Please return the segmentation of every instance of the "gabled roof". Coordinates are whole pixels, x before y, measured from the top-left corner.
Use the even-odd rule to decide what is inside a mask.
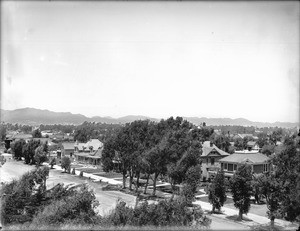
[[[241,154],[235,153],[223,158],[218,161],[222,162],[239,163],[241,163],[250,162],[255,164],[260,163],[264,163],[268,161],[270,159],[267,156],[260,153],[246,154]]]
[[[74,144],[76,143],[72,142],[67,142],[69,143],[65,142],[67,143],[62,143],[62,145],[65,150],[67,149],[71,150],[69,149],[73,150],[74,148]]]
[[[97,139],[92,139],[86,143],[85,146],[88,150],[90,147],[93,147],[93,150],[97,150],[103,146],[103,143]]]
[[[254,141],[248,141],[247,144],[247,146],[255,146],[256,144],[256,142]]]
[[[213,144],[211,148],[210,143],[210,141],[205,141],[202,146],[203,146],[202,149],[202,155],[200,156],[204,157],[209,155],[212,151],[216,151],[219,155],[223,156],[227,156],[230,155],[230,154],[220,149],[215,145]]]

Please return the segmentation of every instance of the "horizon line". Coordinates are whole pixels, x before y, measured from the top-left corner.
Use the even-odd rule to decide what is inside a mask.
[[[80,113],[75,113],[68,111],[62,112],[64,111],[55,111],[47,109],[43,109],[31,107],[26,107],[11,109],[5,109],[1,107],[1,110],[9,111],[13,111],[23,109],[33,109],[37,110],[48,111],[58,113],[70,113],[74,115],[81,115],[91,119],[94,117],[108,118],[115,119],[119,119],[130,116],[134,116],[138,117],[138,116],[142,117],[146,117],[149,119],[155,119],[159,120],[163,119],[167,119],[171,117],[176,118],[176,117],[189,118],[195,118],[202,119],[200,118],[213,119],[229,119],[233,120],[244,119],[250,121],[248,122],[261,123],[268,123],[272,124],[277,123],[294,123],[299,124],[299,121],[295,122],[285,121],[284,122],[280,121],[269,122],[255,121],[250,120],[246,118],[240,117],[236,118],[224,117],[210,117],[200,116],[202,117],[196,116],[178,116],[180,115],[174,116],[170,115],[170,116],[160,118],[143,115],[138,115],[130,114],[119,117],[105,116],[98,116],[100,115],[92,116],[88,116],[84,114]]]

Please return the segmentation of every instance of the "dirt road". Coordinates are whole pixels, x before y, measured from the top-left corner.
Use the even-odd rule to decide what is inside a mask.
[[[49,174],[49,178],[47,180],[47,188],[50,188],[59,183],[70,184],[78,184],[87,183],[94,189],[95,195],[100,204],[100,205],[97,209],[100,215],[104,215],[114,208],[117,202],[118,198],[119,198],[126,202],[128,205],[133,206],[135,205],[135,198],[134,196],[115,191],[102,191],[102,186],[98,183],[94,183],[90,181],[65,173],[61,173],[63,171],[59,170],[52,169]],[[0,169],[0,178],[1,182],[8,182],[21,176],[25,173],[35,168],[35,166],[26,165],[21,161],[8,160]]]

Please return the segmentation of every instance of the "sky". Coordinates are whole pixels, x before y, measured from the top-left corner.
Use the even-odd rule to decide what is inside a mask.
[[[8,110],[29,107],[54,111],[78,113],[88,116],[110,116],[115,118],[130,115],[141,115],[158,118],[167,118],[171,116],[188,116],[217,118],[245,118],[253,121],[268,122],[299,122],[299,1],[276,1],[248,2],[218,1],[182,2],[152,1],[148,2],[128,1],[103,2],[99,1],[5,1],[1,2],[1,108]]]

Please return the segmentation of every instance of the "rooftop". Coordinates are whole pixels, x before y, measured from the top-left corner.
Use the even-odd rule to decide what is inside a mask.
[[[250,162],[255,164],[258,163],[264,163],[268,161],[270,159],[267,156],[260,153],[247,153],[243,154],[239,153],[235,153],[223,158],[218,161],[222,162],[239,163],[243,163]]]

